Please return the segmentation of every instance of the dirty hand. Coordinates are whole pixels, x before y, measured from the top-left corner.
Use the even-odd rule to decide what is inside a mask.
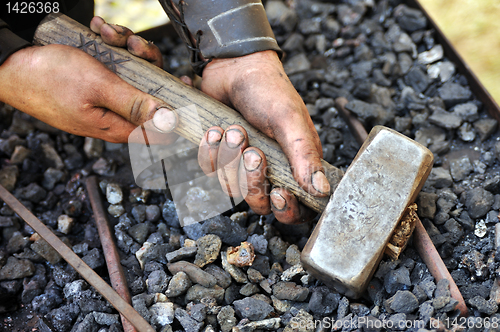
[[[280,144],[291,165],[294,178],[303,189],[316,196],[328,196],[330,191],[330,186],[323,172],[320,160],[322,153],[321,143],[305,105],[285,73],[280,60],[274,51],[265,51],[237,58],[212,60],[204,69],[201,90],[213,97],[238,110],[249,123]],[[269,183],[265,176],[266,158],[258,148],[249,147],[247,134],[241,126],[234,125],[227,128],[213,127],[206,132],[200,145],[199,156],[200,164],[206,175],[218,169],[218,176],[223,188],[229,195],[237,197],[248,189],[248,194],[245,199],[254,212],[266,215],[272,211],[280,222],[292,224],[304,222],[312,218],[315,214],[299,202],[295,196],[283,188],[274,188],[269,195]],[[231,192],[231,188],[237,188],[246,185],[240,192]],[[243,165],[238,166],[241,155],[243,156]],[[246,176],[246,183],[238,180]],[[225,172],[219,171],[225,166]]]
[[[148,124],[152,127],[153,137],[149,137],[151,143],[157,140],[167,143],[176,139],[176,135],[167,133],[175,127],[175,115],[162,101],[136,89],[124,81],[91,56],[76,48],[62,45],[49,45],[24,48],[11,55],[0,67],[0,100],[55,127],[76,135],[99,138],[111,142],[128,142],[129,134],[138,126],[152,119]],[[121,32],[125,30],[106,24],[102,19],[95,17],[91,24],[94,31],[100,29],[106,42],[115,45],[127,45],[130,52],[146,58],[156,64],[161,64],[161,53],[140,37]]]

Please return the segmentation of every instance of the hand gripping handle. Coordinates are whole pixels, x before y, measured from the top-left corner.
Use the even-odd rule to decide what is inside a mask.
[[[104,43],[100,37],[84,26],[62,14],[51,14],[46,17],[39,26],[34,37],[34,42],[39,45],[58,44],[63,44],[80,48],[102,62],[124,80],[133,86],[162,100],[174,109],[195,105],[198,119],[193,119],[193,113],[187,112],[178,112],[178,124],[174,132],[194,143],[199,144],[205,131],[212,126],[219,126],[224,128],[234,124],[243,126],[248,134],[250,146],[255,146],[262,150],[266,156],[268,165],[267,177],[274,186],[281,187],[288,189],[303,203],[317,212],[322,212],[326,206],[329,197],[316,197],[303,190],[293,178],[288,160],[277,143],[253,127],[236,111],[194,88],[183,83],[175,77],[144,60],[134,56],[124,49],[111,46]],[[333,192],[344,173],[325,161],[320,160]]]

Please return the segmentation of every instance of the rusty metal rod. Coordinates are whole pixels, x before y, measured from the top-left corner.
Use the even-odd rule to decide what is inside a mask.
[[[437,282],[442,279],[446,279],[449,281],[451,297],[458,301],[457,309],[459,310],[461,316],[468,316],[468,310],[464,300],[457,286],[436,249],[426,230],[417,215],[416,222],[416,226],[414,232],[413,243],[420,256]],[[347,123],[353,134],[360,145],[362,144],[368,135],[366,130],[361,122],[346,109],[347,99],[343,97],[340,97],[335,100],[338,111]]]
[[[368,136],[368,134],[362,123],[350,112],[344,107],[349,101],[344,97],[339,97],[335,100],[337,107],[339,113],[348,125],[357,142],[361,145],[363,144]]]
[[[419,254],[431,273],[437,281],[443,279],[447,279],[449,282],[451,297],[459,302],[456,308],[460,311],[461,316],[468,316],[468,310],[464,300],[457,286],[441,258],[427,232],[417,216],[413,240],[413,243]]]
[[[110,226],[102,202],[99,190],[97,179],[95,176],[90,176],[86,181],[86,185],[93,212],[106,262],[111,284],[113,288],[127,303],[131,304],[131,298],[126,279],[120,260],[119,254],[113,238]],[[127,320],[123,314],[120,314],[124,332],[137,332],[133,325]]]
[[[92,286],[122,314],[141,332],[156,332],[145,319],[110,286],[76,254],[65,244],[44,224],[23,205],[8,191],[0,184],[0,198],[20,217],[51,246]]]

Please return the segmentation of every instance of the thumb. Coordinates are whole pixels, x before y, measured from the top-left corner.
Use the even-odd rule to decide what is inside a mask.
[[[161,100],[137,89],[120,78],[115,74],[107,80],[106,88],[101,90],[100,106],[108,109],[121,116],[133,124],[138,126],[143,125],[154,132],[165,133],[169,133],[173,131],[178,121],[176,113],[172,107]]]

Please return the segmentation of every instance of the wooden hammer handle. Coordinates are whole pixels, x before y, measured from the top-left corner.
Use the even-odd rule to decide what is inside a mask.
[[[82,49],[102,62],[120,77],[133,86],[162,100],[175,109],[192,105],[196,105],[196,115],[191,112],[177,112],[179,120],[175,132],[195,144],[199,144],[205,131],[212,126],[218,126],[225,128],[236,123],[245,128],[248,134],[250,145],[257,147],[263,151],[266,156],[268,165],[268,178],[274,186],[287,188],[307,206],[318,212],[322,212],[326,206],[329,197],[318,198],[304,191],[293,178],[288,160],[277,143],[250,125],[239,113],[196,89],[183,83],[175,77],[144,60],[134,56],[124,49],[110,46],[102,42],[101,38],[86,27],[62,14],[51,14],[46,17],[39,26],[35,34],[34,41],[37,45],[60,44],[70,45]],[[342,171],[322,160],[325,173],[330,182],[333,191],[342,177]]]

